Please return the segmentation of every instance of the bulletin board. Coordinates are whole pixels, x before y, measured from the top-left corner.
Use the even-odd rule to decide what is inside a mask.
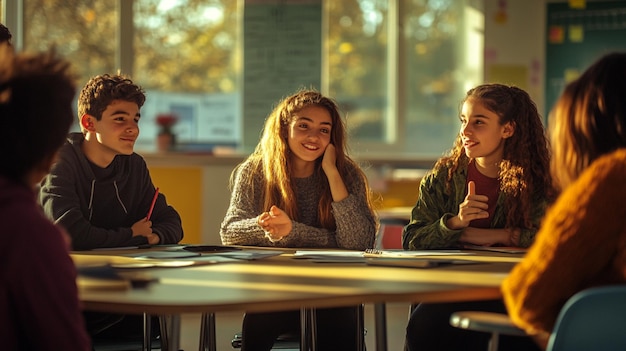
[[[322,62],[322,0],[245,0],[244,15],[244,36],[243,99],[244,149],[251,151],[258,143],[265,119],[280,99],[289,95],[301,87],[320,89]]]
[[[546,49],[546,116],[560,95],[566,84],[577,77],[590,65],[603,54],[616,50],[626,51],[626,1],[578,1],[547,4]]]

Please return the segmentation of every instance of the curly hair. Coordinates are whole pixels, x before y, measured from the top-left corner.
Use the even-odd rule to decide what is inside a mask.
[[[264,200],[264,208],[269,209],[272,205],[276,205],[285,211],[293,220],[298,220],[299,216],[291,172],[292,167],[289,155],[289,148],[286,138],[289,126],[295,117],[296,113],[310,106],[318,106],[327,110],[331,116],[332,124],[330,143],[334,145],[336,150],[336,167],[347,185],[353,182],[354,177],[359,177],[367,185],[367,178],[357,165],[346,153],[346,129],[335,101],[314,90],[303,89],[284,99],[275,107],[266,120],[261,138],[254,151],[248,159],[253,164],[254,172],[262,173],[265,179]],[[316,162],[316,167],[315,171],[318,175],[319,185],[323,189],[318,207],[318,222],[321,227],[331,230],[335,230],[335,220],[331,210],[332,197],[327,178],[321,167],[321,157]],[[368,191],[367,198],[369,207],[372,211],[371,195]],[[234,180],[236,169],[231,178],[231,188]],[[354,168],[356,172],[348,172]]]
[[[57,56],[54,50],[42,53],[28,54],[24,53],[16,54],[5,42],[0,46],[0,174],[17,182],[21,182],[26,175],[45,160],[52,157],[65,140],[73,119],[72,103],[76,92],[76,77],[72,71],[69,61]]]
[[[79,120],[85,113],[92,116],[101,121],[102,114],[111,103],[115,100],[121,100],[136,103],[140,109],[144,103],[146,98],[144,90],[139,86],[133,83],[131,79],[120,74],[114,75],[105,74],[92,77],[83,88],[80,93],[78,100],[78,116]]]
[[[554,156],[551,162],[551,170],[557,186],[562,189],[578,178],[581,172],[600,156],[626,146],[626,52],[614,52],[601,57],[582,74],[579,78],[568,85],[555,105],[550,115],[550,125]]]
[[[536,106],[526,91],[517,87],[500,84],[483,84],[469,90],[463,102],[470,100],[481,102],[488,109],[498,115],[500,126],[509,123],[514,125],[515,131],[511,137],[505,140],[504,145],[503,157],[499,167],[500,191],[507,195],[505,203],[507,216],[506,228],[532,228],[531,213],[532,199],[540,193],[552,202],[556,195],[550,174],[550,150],[546,132]],[[466,164],[469,160],[464,150],[460,133],[456,139],[453,147],[448,154],[437,161],[434,168],[449,167],[448,180],[452,179],[453,174],[460,164]]]

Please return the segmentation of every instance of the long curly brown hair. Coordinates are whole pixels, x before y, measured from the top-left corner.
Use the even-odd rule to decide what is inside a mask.
[[[499,116],[499,124],[503,125],[510,122],[515,128],[513,135],[505,140],[503,155],[499,170],[500,191],[506,195],[505,205],[507,216],[506,228],[532,228],[532,212],[533,198],[540,196],[552,201],[556,195],[550,174],[550,150],[546,132],[536,106],[526,91],[517,87],[500,84],[483,84],[469,90],[463,101],[471,100],[480,102],[488,109]],[[434,168],[448,167],[448,187],[451,181],[452,176],[460,164],[466,164],[470,161],[465,153],[460,133],[456,139],[453,147],[448,154],[437,161]]]

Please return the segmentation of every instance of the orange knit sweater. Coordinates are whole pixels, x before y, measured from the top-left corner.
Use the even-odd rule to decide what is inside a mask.
[[[593,286],[621,283],[626,283],[626,149],[621,149],[595,160],[573,184],[564,191],[551,208],[547,211],[534,243],[523,260],[516,266],[505,280],[502,287],[503,294],[508,311],[513,322],[527,331],[530,335],[546,336],[551,332],[558,314],[567,299],[580,290]]]

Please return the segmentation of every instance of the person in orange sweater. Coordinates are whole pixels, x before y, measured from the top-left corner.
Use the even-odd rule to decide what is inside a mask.
[[[513,322],[535,337],[541,346],[545,346],[562,306],[572,296],[583,289],[595,286],[626,283],[626,220],[626,207],[623,202],[626,197],[626,98],[626,52],[607,54],[590,66],[579,78],[568,85],[552,110],[549,124],[551,129],[553,154],[551,169],[556,184],[562,191],[554,205],[548,210],[533,244],[525,257],[512,271],[501,286],[508,312]]]

